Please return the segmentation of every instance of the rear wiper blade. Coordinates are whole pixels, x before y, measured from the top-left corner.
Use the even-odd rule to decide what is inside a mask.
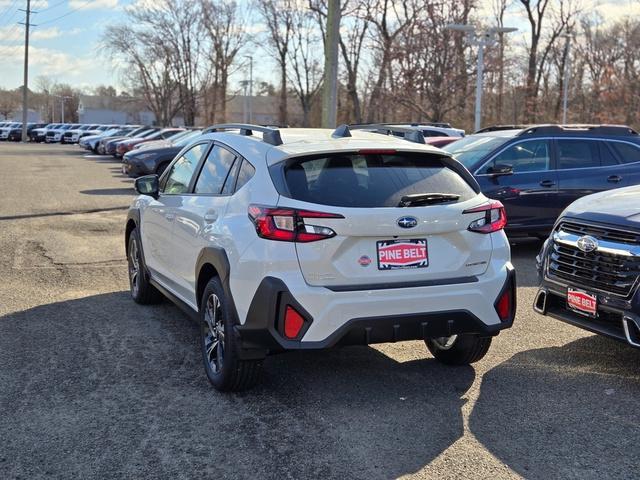
[[[456,194],[436,193],[421,193],[417,194],[413,194],[402,196],[398,206],[400,207],[404,207],[433,204],[449,202],[458,200],[460,196]]]

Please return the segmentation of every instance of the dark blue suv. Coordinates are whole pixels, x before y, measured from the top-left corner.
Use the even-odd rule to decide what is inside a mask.
[[[443,147],[470,170],[478,181],[485,195],[501,201],[506,206],[508,222],[507,233],[514,235],[530,235],[546,238],[560,213],[572,202],[586,195],[615,188],[640,184],[640,135],[629,127],[612,125],[578,126],[541,125],[518,129],[505,129],[490,127]]]

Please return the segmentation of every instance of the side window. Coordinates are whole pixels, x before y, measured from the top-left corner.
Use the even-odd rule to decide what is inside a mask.
[[[598,141],[599,146],[600,158],[602,166],[609,166],[618,165],[619,163],[615,156],[609,143],[602,141]]]
[[[640,148],[634,146],[627,143],[619,142],[608,142],[608,145],[610,145],[619,157],[621,163],[625,164],[628,163],[640,162]]]
[[[236,157],[233,153],[217,145],[213,147],[204,163],[195,187],[195,193],[202,194],[220,194]]]
[[[550,170],[550,165],[549,142],[546,140],[531,140],[529,141],[521,142],[511,146],[499,154],[488,164],[483,169],[482,173],[491,173],[491,169],[497,165],[508,165],[512,167],[514,173],[524,173],[528,172]]]
[[[597,142],[586,140],[557,139],[558,153],[558,169],[574,169],[596,167],[600,167],[600,161]]]
[[[202,143],[194,146],[186,152],[179,158],[175,161],[169,173],[163,183],[162,192],[166,194],[181,194],[188,193],[189,186],[198,163],[207,148],[207,143]]]
[[[255,168],[247,160],[243,160],[243,162],[238,175],[238,179],[236,185],[235,191],[237,191],[241,188],[252,178],[255,173]]]

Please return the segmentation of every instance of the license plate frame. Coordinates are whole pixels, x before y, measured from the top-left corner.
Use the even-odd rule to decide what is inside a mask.
[[[570,287],[568,287],[566,299],[567,305],[567,309],[576,313],[592,318],[596,318],[597,314],[597,308],[598,304],[597,295],[581,289]]]
[[[378,270],[384,271],[393,270],[404,270],[420,268],[427,268],[429,264],[428,242],[426,238],[420,238],[416,239],[404,239],[380,240],[376,242],[376,254]],[[420,249],[424,248],[423,253]]]

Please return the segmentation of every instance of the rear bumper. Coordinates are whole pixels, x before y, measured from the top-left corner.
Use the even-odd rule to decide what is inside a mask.
[[[323,349],[338,345],[362,345],[422,339],[468,333],[490,336],[496,335],[502,330],[512,326],[514,314],[505,321],[500,321],[494,307],[494,302],[506,288],[516,288],[514,268],[507,263],[493,278],[486,277],[472,283],[423,287],[353,292],[332,292],[323,288],[305,286],[319,298],[310,298],[311,292],[303,293],[287,286],[282,280],[271,277],[264,278],[257,289],[248,311],[244,324],[236,326],[236,331],[244,351],[266,353],[283,350],[302,349]],[[293,306],[306,320],[297,340],[286,339],[282,333],[284,312],[287,305]],[[315,303],[321,300],[325,302],[319,310]],[[513,313],[516,306],[514,293]]]

